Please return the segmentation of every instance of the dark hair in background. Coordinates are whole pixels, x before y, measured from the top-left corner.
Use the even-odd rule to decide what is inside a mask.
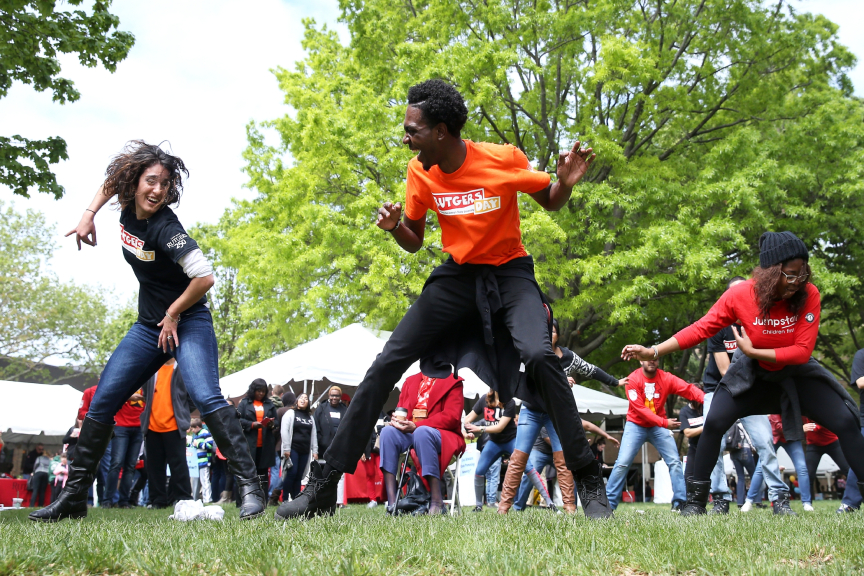
[[[148,144],[142,140],[135,140],[127,143],[122,152],[112,159],[106,171],[106,178],[103,184],[103,191],[106,196],[117,196],[116,201],[122,210],[133,204],[141,174],[148,168],[157,164],[161,165],[169,172],[169,184],[163,204],[170,205],[179,203],[183,188],[182,174],[188,178],[189,174],[182,160],[162,150],[159,146]]]
[[[311,409],[311,400],[310,402],[309,397],[306,393],[302,393],[297,396],[293,404],[292,409],[296,411],[301,411],[309,413]],[[301,397],[306,396],[307,400],[307,405],[305,409],[301,409],[298,404]]]
[[[780,283],[782,268],[786,261],[766,268],[758,266],[753,270],[754,287],[760,318],[768,318],[771,308],[780,300],[775,296],[777,287]],[[805,305],[807,298],[806,286],[812,276],[810,265],[805,261],[802,272],[808,275],[808,279],[788,301],[789,313],[796,314]]]
[[[408,104],[421,110],[425,119],[433,126],[442,123],[446,124],[449,133],[456,138],[460,138],[461,130],[467,121],[468,113],[463,97],[453,86],[441,80],[432,79],[411,87],[408,91]]]
[[[255,396],[256,391],[261,390],[265,391],[265,397],[268,390],[268,386],[265,380],[259,378],[254,380],[253,380],[248,389],[246,394],[246,398],[253,400]]]
[[[490,388],[490,389],[486,396],[486,405],[490,408],[503,407],[503,405],[500,401],[498,394],[495,390]]]
[[[734,283],[741,281],[746,281],[746,278],[745,278],[741,276],[735,276],[730,279],[729,279],[727,283],[726,290],[728,290],[732,285]]]

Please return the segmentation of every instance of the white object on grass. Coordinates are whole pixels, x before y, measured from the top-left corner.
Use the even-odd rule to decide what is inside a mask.
[[[169,519],[180,521],[207,520],[223,521],[224,511],[220,506],[205,506],[201,500],[184,500],[175,503],[174,514],[170,515]]]

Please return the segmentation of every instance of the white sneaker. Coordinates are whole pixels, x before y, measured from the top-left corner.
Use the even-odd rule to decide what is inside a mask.
[[[367,508],[373,508],[378,506],[378,505],[377,501],[373,500],[367,504]]]
[[[744,504],[742,506],[739,511],[742,512],[749,512],[751,509],[753,504],[752,500],[748,499],[746,499]]]
[[[804,511],[808,512],[812,512],[815,511],[811,503],[804,503],[803,506]]]

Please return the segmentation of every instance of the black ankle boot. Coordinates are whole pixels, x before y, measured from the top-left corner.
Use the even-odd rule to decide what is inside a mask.
[[[798,516],[791,508],[790,503],[791,497],[789,491],[781,491],[778,496],[778,499],[773,502],[773,512],[775,515]]]
[[[730,508],[730,501],[723,499],[721,495],[715,493],[713,502],[713,506],[709,514],[713,515],[717,514],[728,515]]]
[[[595,459],[591,464],[573,472],[578,497],[581,502],[585,515],[590,519],[601,519],[613,517],[613,510],[609,504],[599,464]]]
[[[337,502],[337,489],[342,473],[325,464],[324,470],[317,461],[312,461],[310,465],[309,481],[297,498],[289,502],[283,502],[276,511],[275,516],[276,520],[286,520],[299,517],[308,518],[321,515],[333,515]]]
[[[227,406],[206,416],[204,420],[219,450],[226,458],[229,472],[235,476],[235,489],[239,494],[241,503],[240,508],[240,520],[251,519],[262,515],[266,509],[266,496],[261,486],[254,461],[250,455],[247,442],[240,425],[236,410],[231,406]]]
[[[65,486],[57,499],[48,506],[40,510],[32,512],[28,517],[34,521],[54,522],[67,518],[84,518],[87,514],[87,498],[88,490],[92,485],[96,471],[111,439],[114,425],[99,423],[86,416],[81,429],[75,453],[75,459],[69,463],[69,475]]]
[[[690,479],[686,481],[687,502],[681,512],[680,516],[694,516],[707,514],[706,506],[708,501],[710,490],[710,480],[698,481]]]

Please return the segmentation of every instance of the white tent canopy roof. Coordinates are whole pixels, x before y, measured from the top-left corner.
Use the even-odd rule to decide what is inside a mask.
[[[244,394],[252,380],[262,377],[269,385],[283,385],[290,381],[319,381],[325,379],[346,386],[358,386],[366,372],[389,338],[389,332],[371,330],[355,323],[269,359],[222,378],[220,382],[223,393],[232,398]],[[626,400],[581,386],[575,385],[573,389],[579,411],[607,415],[622,415],[627,413],[628,404]],[[473,398],[487,392],[489,388],[469,369],[459,369],[459,374],[465,381],[463,394],[467,398]],[[396,385],[399,389],[407,377],[420,371],[419,362],[415,362],[406,372]]]
[[[42,433],[46,436],[64,436],[74,423],[83,394],[68,385],[52,385],[4,381],[0,381],[0,431],[36,435]]]

